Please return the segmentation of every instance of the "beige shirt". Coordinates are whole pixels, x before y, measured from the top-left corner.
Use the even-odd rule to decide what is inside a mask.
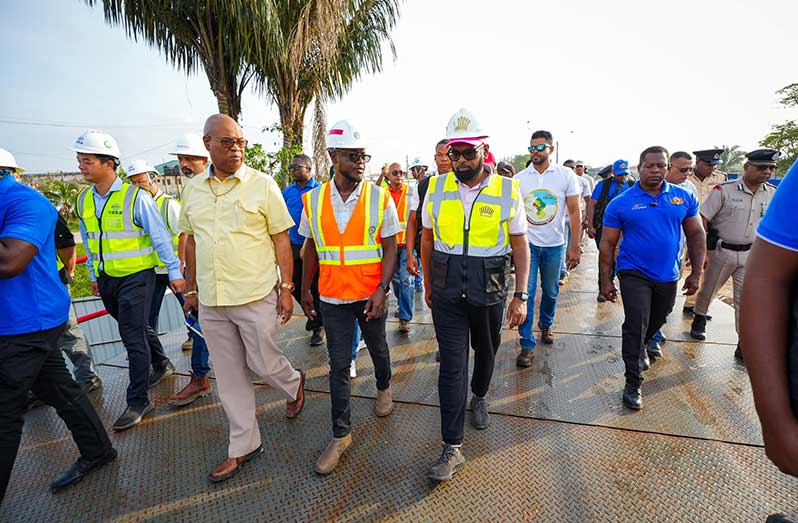
[[[705,217],[717,231],[720,239],[733,244],[750,244],[754,241],[758,225],[764,215],[775,192],[776,188],[768,183],[764,184],[754,193],[740,180],[733,180],[716,185],[700,208],[701,215]]]
[[[702,181],[694,172],[690,174],[687,179],[692,182],[696,189],[695,195],[700,205],[704,203],[714,187],[726,181],[726,177],[725,174],[718,170],[714,170],[713,173]]]
[[[183,202],[178,229],[194,236],[196,244],[196,275],[200,302],[206,306],[224,306],[241,305],[262,299],[274,289],[278,281],[276,253],[271,236],[287,230],[294,225],[277,184],[271,177],[245,166],[222,182],[214,176],[211,165],[209,171],[190,180],[183,190]]]

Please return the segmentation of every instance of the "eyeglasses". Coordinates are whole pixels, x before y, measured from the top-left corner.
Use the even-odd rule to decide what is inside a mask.
[[[683,174],[686,174],[694,171],[694,167],[685,167],[683,168],[679,168],[678,171]]]
[[[777,166],[772,164],[751,164],[756,170],[761,171],[775,171]]]
[[[245,149],[247,147],[248,141],[242,138],[237,139],[226,137],[220,138],[214,137],[210,137],[213,139],[218,141],[224,148],[229,150],[233,148],[234,145],[238,145],[241,149]]]
[[[398,176],[402,174],[402,171],[400,170],[393,170],[388,173],[392,175],[396,175]]]
[[[465,160],[470,161],[475,159],[477,155],[477,151],[482,148],[484,144],[460,151],[453,149],[447,150],[447,156],[453,161],[458,161],[462,155]]]
[[[371,159],[371,155],[363,153],[352,152],[347,154],[347,158],[354,163],[358,163],[362,159],[364,163],[368,163]]]
[[[551,146],[547,144],[540,144],[536,145],[532,145],[527,148],[530,153],[535,152],[541,152],[547,149],[547,148]]]
[[[287,167],[289,171],[293,171],[301,169],[309,169],[309,167],[304,165],[298,164],[291,164]]]
[[[11,175],[15,172],[14,171],[13,169],[9,169],[3,168],[1,169],[0,170],[0,176],[6,176]]]

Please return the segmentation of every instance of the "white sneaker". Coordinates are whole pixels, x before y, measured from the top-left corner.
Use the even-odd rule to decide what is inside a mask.
[[[356,360],[352,360],[350,367],[350,377],[353,378],[357,377],[356,366]]]
[[[367,348],[366,341],[365,343],[364,339],[361,339],[358,344],[357,348],[358,352],[362,350]]]

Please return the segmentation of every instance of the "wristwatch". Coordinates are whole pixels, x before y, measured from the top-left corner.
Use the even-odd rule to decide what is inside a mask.
[[[390,284],[388,283],[384,283],[380,282],[377,287],[383,290],[387,296],[390,292]]]
[[[279,286],[281,290],[286,288],[289,292],[293,292],[295,289],[295,284],[292,282],[281,282]]]
[[[528,293],[524,291],[518,291],[513,294],[513,297],[525,302],[528,301]]]

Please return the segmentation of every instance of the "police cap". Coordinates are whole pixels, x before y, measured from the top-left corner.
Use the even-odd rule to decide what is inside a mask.
[[[612,170],[612,164],[611,164],[604,167],[597,172],[597,175],[601,177],[601,178],[605,178],[611,174]]]
[[[721,155],[724,151],[724,149],[710,149],[706,150],[694,151],[693,152],[697,159],[712,165],[718,165],[721,161]]]
[[[775,163],[783,156],[780,152],[773,149],[765,148],[752,151],[746,154],[746,158],[751,162],[771,163]]]

